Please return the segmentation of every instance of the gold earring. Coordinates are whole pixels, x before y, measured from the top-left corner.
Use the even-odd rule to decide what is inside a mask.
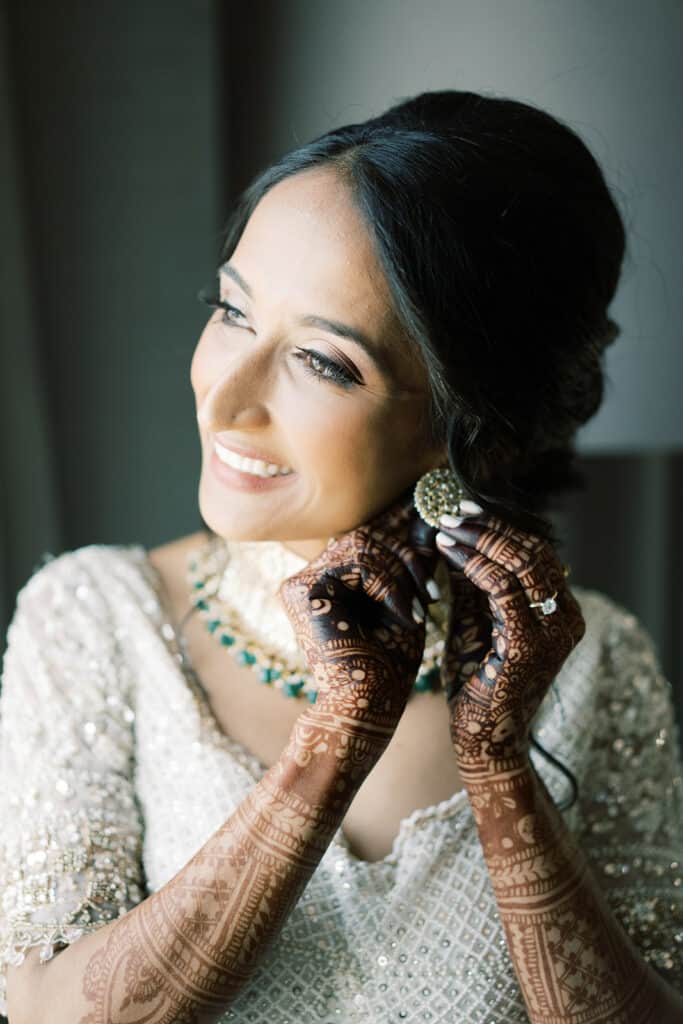
[[[431,526],[438,527],[440,516],[445,513],[459,514],[459,504],[465,497],[466,493],[461,480],[450,467],[433,469],[425,473],[418,480],[414,490],[414,503],[417,510],[422,519]]]

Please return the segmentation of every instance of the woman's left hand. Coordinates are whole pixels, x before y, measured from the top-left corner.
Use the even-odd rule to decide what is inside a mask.
[[[504,773],[528,760],[530,724],[542,700],[566,658],[585,633],[585,623],[579,606],[567,585],[562,565],[551,543],[508,524],[498,518],[484,513],[466,518],[459,526],[441,525],[435,541],[451,572],[452,605],[444,663],[446,691],[451,712],[451,736],[465,785],[470,777]],[[546,615],[529,603],[545,600],[555,594],[556,610]],[[455,542],[449,545],[443,536]]]

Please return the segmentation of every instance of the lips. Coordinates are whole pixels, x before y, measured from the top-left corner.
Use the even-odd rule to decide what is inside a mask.
[[[248,446],[239,444],[238,442],[224,440],[218,435],[213,435],[213,440],[223,447],[233,452],[239,456],[257,461],[261,461],[268,464],[275,464],[281,469],[292,468],[287,465],[280,463],[278,458],[262,450]]]
[[[258,493],[268,492],[284,487],[289,487],[297,475],[294,471],[269,473],[253,473],[242,468],[236,468],[221,459],[218,454],[218,445],[214,444],[209,463],[212,474],[218,481],[232,489],[245,492]],[[242,458],[230,452],[230,457],[241,462],[243,467],[248,463],[253,466],[265,466],[265,464]]]

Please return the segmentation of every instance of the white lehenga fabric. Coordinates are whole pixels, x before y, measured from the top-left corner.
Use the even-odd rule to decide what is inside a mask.
[[[222,734],[199,687],[183,666],[174,630],[159,599],[158,580],[142,546],[92,545],[48,559],[19,592],[3,666],[1,709],[0,850],[0,1012],[5,1012],[4,965],[21,963],[26,948],[39,944],[46,956],[122,914],[166,883],[225,820],[264,771],[257,761]],[[467,798],[462,792],[405,820],[390,855],[375,864],[355,859],[339,831],[261,968],[223,1019],[261,1024],[414,1021],[511,1024],[528,1020],[507,950]],[[629,612],[598,592],[573,587],[587,623],[587,634],[565,663],[535,722],[535,736],[577,775],[580,799],[564,816],[590,856],[613,907],[645,957],[675,985],[682,988],[683,908],[683,782],[670,691],[647,633]],[[561,773],[533,751],[534,764],[557,801],[566,798],[569,784]]]

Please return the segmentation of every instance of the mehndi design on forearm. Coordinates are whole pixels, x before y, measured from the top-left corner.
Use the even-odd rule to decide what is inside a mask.
[[[83,982],[83,992],[92,1009],[81,1024],[105,1024],[113,1019],[158,1024],[207,1022],[218,1019],[238,993],[279,931],[339,825],[353,787],[340,797],[334,766],[325,762],[337,753],[330,744],[326,758],[317,758],[302,772],[291,753],[270,770],[229,819],[194,856],[161,890],[112,925],[108,942],[91,958]],[[315,794],[319,801],[314,805],[296,793],[297,784]]]
[[[277,935],[340,824],[359,787],[386,747],[404,709],[422,657],[425,627],[410,612],[415,595],[429,599],[423,584],[430,572],[405,540],[409,526],[409,509],[399,508],[341,538],[281,587],[281,597],[318,686],[318,701],[298,717],[283,754],[227,821],[163,888],[106,929],[107,939],[90,959],[83,979],[83,993],[90,1010],[80,1024],[108,1024],[113,1019],[136,1024],[204,1024],[218,1019],[247,981]]]
[[[469,779],[468,790],[510,953],[533,1024],[666,1024],[680,1018],[673,1015],[675,994],[651,971],[613,915],[587,863],[540,779],[529,764],[494,778]]]
[[[454,620],[449,642],[449,670],[456,674],[446,682],[451,695],[452,735],[461,770],[467,772],[469,765],[500,764],[527,752],[530,723],[557,672],[586,629],[578,604],[568,588],[560,562],[550,545],[489,516],[483,523],[471,519],[453,531],[462,542],[447,552],[452,566],[462,569],[466,576],[461,590],[472,585],[488,598],[489,622],[475,612],[480,599],[471,599],[470,626],[474,650],[462,650],[463,637],[468,627]],[[541,619],[528,604],[558,590],[558,612]],[[468,672],[468,667],[475,658],[479,659],[475,669]],[[461,606],[468,599],[462,595]]]
[[[459,543],[442,548],[452,571],[453,606],[446,664],[453,744],[474,815],[513,962],[532,1024],[674,1024],[683,1008],[680,998],[643,960],[611,912],[588,865],[529,760],[529,732],[534,715],[557,672],[586,629],[580,608],[567,586],[560,561],[548,543],[505,524],[499,518],[482,516],[447,530]],[[557,590],[557,612],[540,618],[528,603],[544,599]],[[487,599],[488,614],[483,610],[481,595]]]

